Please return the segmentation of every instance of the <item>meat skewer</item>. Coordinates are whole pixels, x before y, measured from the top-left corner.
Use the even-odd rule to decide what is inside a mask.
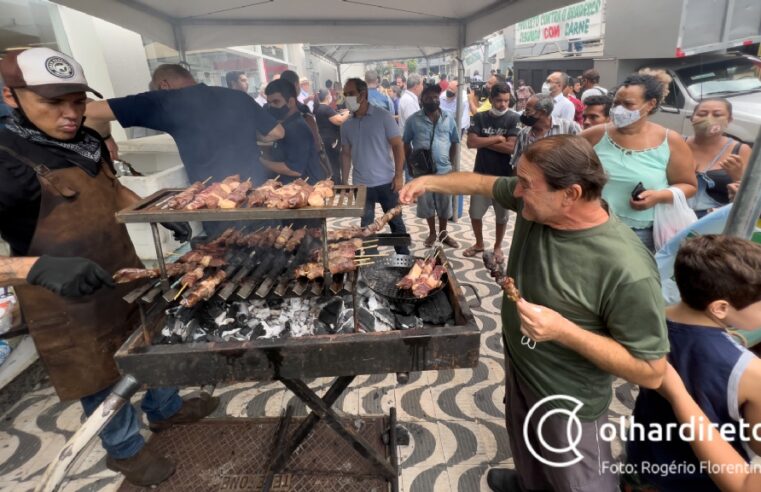
[[[199,282],[193,289],[180,303],[183,307],[192,307],[202,301],[209,300],[216,290],[217,286],[222,282],[227,275],[225,271],[220,269],[210,276]]]
[[[399,289],[408,290],[412,290],[413,295],[417,298],[421,299],[426,297],[434,290],[442,285],[441,277],[445,273],[445,269],[442,265],[437,265],[435,257],[424,260],[418,259],[408,272],[396,285]]]
[[[196,194],[193,200],[184,208],[188,210],[195,210],[203,208],[217,208],[220,200],[228,197],[230,193],[236,189],[240,184],[240,175],[234,175],[226,178],[221,182],[212,184],[197,194]]]
[[[160,268],[149,269],[131,268],[123,268],[113,274],[113,279],[116,284],[122,284],[144,279],[152,279],[160,277]],[[185,273],[195,268],[195,264],[189,263],[172,263],[166,265],[167,277],[174,277]]]
[[[252,188],[252,184],[250,180],[247,180],[239,185],[232,191],[228,194],[226,198],[221,198],[218,203],[219,208],[224,209],[229,209],[236,208],[246,201],[248,191]]]
[[[173,210],[182,209],[194,200],[195,195],[201,191],[205,186],[203,182],[197,181],[187,188],[173,197],[167,202],[166,207]]]
[[[393,218],[401,214],[402,211],[401,204],[389,210],[383,215],[375,220],[373,224],[371,224],[365,228],[354,226],[344,229],[329,231],[328,237],[329,241],[344,240],[355,238],[367,237],[375,234],[382,230]]]
[[[276,178],[274,179],[270,179],[266,181],[260,186],[254,189],[252,193],[248,196],[248,201],[247,205],[250,207],[256,207],[263,206],[269,197],[270,193],[283,186]]]

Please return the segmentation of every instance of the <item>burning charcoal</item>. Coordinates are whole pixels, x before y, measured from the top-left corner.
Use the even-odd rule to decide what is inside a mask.
[[[394,315],[390,309],[386,307],[382,307],[372,311],[377,322],[379,322],[386,326],[393,327],[395,323],[395,319]],[[376,331],[381,331],[380,329]]]
[[[251,315],[248,304],[243,302],[241,303],[237,303],[237,308],[236,319],[242,323],[250,319]]]
[[[329,326],[322,322],[318,321],[315,324],[315,330],[314,334],[316,335],[320,335],[331,334],[335,333],[335,329],[333,328],[329,328]]]
[[[350,308],[351,309],[346,309],[339,314],[339,316],[335,333],[352,333],[354,330],[354,310]]]
[[[290,323],[290,327],[289,331],[293,337],[301,337],[307,335],[314,335],[314,323],[297,323],[293,322],[295,323]]]
[[[338,325],[338,321],[340,314],[344,309],[344,301],[340,298],[334,298],[323,307],[319,314],[318,320],[325,324],[331,332],[335,332]]]
[[[283,326],[274,325],[270,326],[266,321],[262,321],[260,326],[264,331],[264,335],[257,337],[260,338],[267,339],[279,337],[283,332],[286,328]]]
[[[415,304],[409,303],[395,303],[391,308],[393,312],[401,314],[406,316],[410,316],[415,314],[416,308]]]
[[[395,325],[397,329],[404,330],[419,328],[423,327],[423,323],[421,319],[415,316],[411,316],[396,314],[395,317]]]
[[[254,329],[248,326],[245,326],[240,329],[240,334],[243,340],[251,340]]]
[[[367,331],[371,332],[375,331],[376,319],[372,312],[366,308],[362,307],[358,307],[358,321],[359,325]]]
[[[425,300],[418,308],[418,314],[425,324],[442,325],[453,318],[454,315],[452,307],[445,292],[441,291]]]
[[[220,328],[235,323],[235,318],[228,317],[228,312],[221,312],[214,320],[214,324]]]
[[[233,341],[237,340],[236,335],[240,334],[240,329],[238,328],[237,328],[221,332],[221,337],[225,342]]]

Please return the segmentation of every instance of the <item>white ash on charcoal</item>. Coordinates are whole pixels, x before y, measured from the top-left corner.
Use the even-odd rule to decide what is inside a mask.
[[[297,298],[258,300],[227,303],[214,299],[194,309],[171,308],[166,311],[167,319],[158,343],[162,344],[224,342],[309,336],[317,334],[332,334],[353,331],[353,311],[351,307],[351,299],[348,295],[348,301],[340,297],[324,298]]]

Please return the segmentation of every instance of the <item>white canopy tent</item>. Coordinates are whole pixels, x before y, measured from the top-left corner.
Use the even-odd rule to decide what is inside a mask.
[[[527,18],[574,2],[564,0],[251,0],[55,0],[61,4],[119,25],[182,51],[254,44],[286,43],[335,44],[361,44],[373,47],[390,46],[434,47],[439,50],[463,48],[498,30]],[[371,61],[355,52],[353,58]]]

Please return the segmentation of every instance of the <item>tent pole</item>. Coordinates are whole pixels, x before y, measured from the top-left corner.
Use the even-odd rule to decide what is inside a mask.
[[[462,119],[462,109],[464,81],[464,66],[463,62],[465,38],[465,24],[461,22],[459,30],[458,47],[456,58],[457,66],[457,73],[458,89],[456,95],[456,103],[455,122],[458,133],[462,139],[462,134],[460,126]],[[462,143],[456,143],[456,150],[454,160],[452,167],[455,172],[460,171],[460,167]],[[455,194],[452,198],[452,221],[457,224],[458,218],[458,207],[459,197]]]
[[[761,213],[761,132],[759,130],[748,165],[743,176],[739,190],[725,227],[724,234],[736,236],[747,239],[751,238],[756,224]]]
[[[185,48],[184,37],[181,24],[177,23],[173,23],[172,25],[175,44],[181,62],[187,62],[186,57],[186,52]]]

